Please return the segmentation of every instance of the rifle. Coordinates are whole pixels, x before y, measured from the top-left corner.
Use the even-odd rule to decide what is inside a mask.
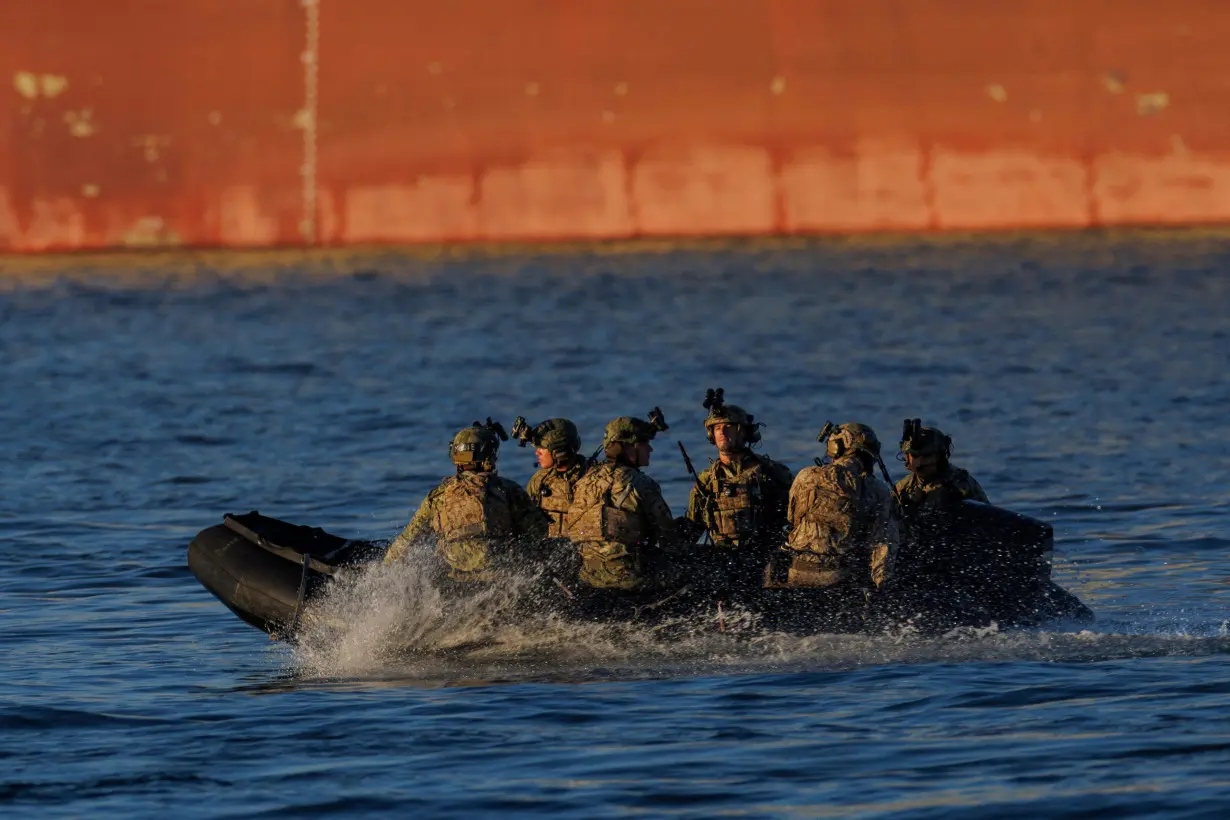
[[[904,518],[906,509],[904,504],[881,456],[877,452],[874,456],[875,460],[879,467],[884,478],[888,484],[892,496],[896,505],[899,515]]]
[[[692,462],[681,440],[676,442],[685,462],[686,469],[693,479],[696,487],[702,494],[707,493],[707,491],[699,481],[699,477],[695,470]]]
[[[700,481],[697,473],[682,441],[677,441],[678,446],[684,460],[686,468],[688,472],[694,480],[694,485],[696,490],[704,501],[706,513],[710,511],[711,505],[713,500],[712,495],[707,488],[702,485]],[[706,543],[710,543],[710,537],[707,526],[705,529],[705,537]]]

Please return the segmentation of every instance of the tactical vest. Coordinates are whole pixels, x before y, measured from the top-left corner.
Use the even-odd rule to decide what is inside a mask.
[[[639,510],[632,506],[634,487],[630,480],[622,487],[618,497],[611,496],[619,471],[631,468],[603,464],[593,470],[574,488],[574,499],[567,517],[565,536],[577,544],[582,563],[579,575],[580,582],[596,588],[619,589],[635,589],[642,584],[641,550],[647,534]]]
[[[859,474],[857,498],[838,497],[828,521],[805,515],[795,528],[792,539],[811,537],[815,539],[807,550],[793,549],[786,586],[798,588],[823,588],[845,583],[862,588],[870,586],[872,581],[872,541],[881,506],[886,500],[872,489],[866,474]]]
[[[928,481],[924,481],[915,474],[911,473],[898,482],[896,489],[907,509],[913,510],[923,506],[933,494],[945,490],[951,493],[957,493],[963,498],[986,502],[985,492],[975,488],[976,484],[967,470],[949,465],[944,473]]]
[[[735,546],[745,544],[755,536],[763,520],[764,488],[764,466],[758,462],[753,466],[742,469],[737,476],[726,476],[723,469],[716,464],[712,469],[707,488],[710,494],[705,516],[705,523],[714,541],[720,546]]]
[[[539,506],[548,516],[550,520],[549,533],[550,537],[564,537],[566,529],[566,515],[572,504],[575,483],[585,474],[583,470],[570,480],[568,475],[555,471],[544,479],[541,486],[541,496],[538,501]]]
[[[464,473],[445,480],[433,504],[432,530],[438,535],[438,552],[449,568],[448,576],[455,580],[484,580],[489,577],[491,545],[497,540],[513,537],[514,529],[509,498],[492,473]]]

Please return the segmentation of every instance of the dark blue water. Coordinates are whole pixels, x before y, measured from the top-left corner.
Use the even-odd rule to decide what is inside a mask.
[[[233,269],[226,259],[73,261],[33,279],[10,259],[0,296],[0,457],[0,812],[6,817],[578,816],[914,817],[1223,816],[1230,799],[1229,433],[1227,380],[1230,248],[1220,239],[1179,234],[777,246],[511,256],[264,258]],[[651,632],[550,623],[492,629],[477,610],[445,621],[417,578],[377,571],[327,602],[322,618],[347,616],[347,629],[321,629],[295,651],[244,625],[199,586],[184,565],[187,541],[226,512],[254,510],[357,537],[391,537],[449,467],[446,441],[473,418],[571,415],[592,447],[606,419],[659,406],[695,457],[705,453],[700,399],[711,385],[767,422],[764,450],[798,470],[817,454],[813,437],[826,419],[868,421],[891,443],[908,415],[942,426],[994,502],[1053,522],[1057,535],[1056,579],[1096,609],[1098,625],[1018,632],[966,630],[943,636],[743,636],[706,630],[665,642]],[[667,436],[649,469],[678,510],[690,483]],[[505,446],[501,472],[524,481],[533,470],[530,451]]]

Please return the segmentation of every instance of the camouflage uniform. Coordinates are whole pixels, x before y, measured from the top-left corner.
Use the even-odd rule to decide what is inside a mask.
[[[589,468],[573,489],[573,501],[565,515],[565,534],[577,547],[581,562],[578,579],[583,586],[590,589],[631,591],[650,586],[661,557],[661,549],[672,540],[674,528],[672,515],[656,481],[634,467],[608,459]],[[656,432],[640,419],[621,417],[608,424],[604,446],[647,440]]]
[[[887,593],[879,608],[888,623],[906,618],[925,629],[945,629],[960,623],[984,623],[994,620],[993,609],[1011,598],[1002,591],[1011,587],[1011,579],[1002,576],[1012,562],[1000,567],[987,563],[995,560],[994,535],[991,544],[979,543],[971,550],[968,530],[952,527],[966,515],[951,506],[965,499],[990,504],[978,482],[966,471],[950,464],[951,439],[936,428],[922,427],[919,419],[908,420],[899,449],[906,455],[938,455],[937,474],[926,480],[913,471],[896,484],[904,510],[900,522],[901,546]],[[986,591],[1003,582],[1008,583],[988,598]],[[983,543],[986,532],[977,539]]]
[[[951,438],[935,427],[922,427],[919,419],[907,420],[903,437],[899,447],[901,454],[913,456],[935,455],[940,459],[938,475],[930,479],[923,479],[913,471],[896,484],[898,495],[908,511],[920,507],[928,498],[939,491],[948,491],[934,498],[956,493],[960,498],[989,503],[987,496],[977,482],[967,471],[952,466],[949,461],[952,445]]]
[[[919,503],[928,495],[938,490],[945,489],[955,490],[962,498],[985,503],[990,503],[982,488],[968,471],[948,464],[939,476],[927,481],[912,473],[897,482],[896,489],[902,499],[915,504]]]
[[[838,427],[828,439],[827,455],[833,460],[800,471],[791,488],[788,515],[791,528],[785,549],[790,558],[785,573],[775,572],[770,585],[789,589],[789,616],[812,629],[847,631],[862,628],[870,593],[887,579],[898,543],[890,486],[875,475],[872,468],[881,446],[870,426],[849,423]]]
[[[527,548],[546,536],[548,519],[517,483],[497,475],[494,468],[498,439],[477,424],[458,433],[449,449],[459,468],[457,474],[446,479],[428,494],[409,524],[394,541],[385,556],[386,564],[403,559],[412,543],[428,535],[434,535],[446,577],[456,582],[488,581],[500,560],[510,558],[518,542]]]
[[[691,576],[701,593],[727,598],[733,593],[746,593],[763,587],[766,567],[784,540],[789,491],[794,476],[785,465],[751,451],[750,446],[760,440],[759,428],[752,415],[738,406],[725,404],[720,391],[708,391],[705,406],[709,412],[704,422],[708,441],[715,445],[715,428],[719,425],[732,425],[742,428],[744,445],[741,451],[728,456],[729,463],[718,460],[699,475],[690,495],[685,534],[693,539],[702,532],[707,532],[711,543],[693,555]]]
[[[789,496],[793,475],[789,468],[765,456],[746,450],[726,464],[718,460],[698,476],[699,487],[692,488],[686,518],[695,525],[693,529],[707,531],[713,544],[704,550],[718,575],[710,580],[721,590],[734,587],[757,588],[762,585],[765,568],[784,540]]]
[[[514,425],[513,435],[517,435],[519,426],[524,432],[523,443],[532,442],[536,448],[550,451],[556,462],[556,466],[539,469],[531,478],[526,489],[532,501],[550,517],[549,535],[556,538],[563,537],[566,526],[566,513],[572,502],[574,487],[590,466],[588,461],[580,455],[581,441],[575,425],[567,419],[557,418],[544,421],[531,430],[518,418]],[[569,465],[560,468],[560,463]]]
[[[581,458],[563,471],[554,467],[540,469],[532,476],[526,488],[530,500],[543,510],[550,518],[549,533],[550,537],[563,537],[565,533],[567,512],[573,500],[575,486],[588,470],[588,463]]]
[[[883,584],[896,543],[895,526],[891,516],[893,501],[888,485],[864,467],[858,458],[852,454],[828,464],[807,468],[799,473],[790,491],[789,509],[790,533],[786,547],[792,554],[786,585],[792,587],[824,587],[846,584],[865,589]]]

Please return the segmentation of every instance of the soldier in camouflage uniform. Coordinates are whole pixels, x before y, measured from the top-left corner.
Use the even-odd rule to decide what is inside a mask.
[[[690,496],[682,538],[693,542],[700,533],[707,533],[705,545],[693,554],[694,572],[690,575],[703,594],[742,603],[754,603],[764,582],[767,565],[784,541],[790,487],[794,477],[788,467],[750,449],[761,440],[759,426],[745,409],[724,402],[722,389],[708,391],[704,407],[709,411],[704,423],[708,441],[716,446],[719,458],[698,476]]]
[[[566,527],[566,513],[572,502],[574,487],[588,469],[588,461],[580,454],[581,440],[576,426],[569,420],[561,418],[549,419],[530,429],[521,417],[514,422],[513,435],[521,440],[522,447],[527,442],[533,443],[540,469],[532,476],[526,488],[528,495],[550,518],[549,536],[563,538]]]
[[[446,479],[428,494],[409,524],[391,545],[385,557],[386,564],[403,559],[412,543],[425,536],[434,535],[443,576],[451,582],[468,583],[490,581],[501,563],[520,553],[521,557],[534,556],[537,542],[546,536],[548,519],[517,483],[496,475],[496,463],[500,439],[508,440],[502,427],[488,419],[487,424],[475,424],[458,432],[450,444],[450,456],[456,467],[456,474]]]
[[[956,467],[950,463],[952,444],[950,438],[936,428],[921,426],[920,419],[906,421],[904,436],[900,444],[901,457],[910,474],[897,483],[896,490],[907,511],[920,508],[929,498],[944,495],[988,503],[988,498],[978,483],[966,470]]]
[[[656,407],[649,421],[628,417],[616,418],[607,424],[603,444],[606,460],[591,466],[574,487],[572,503],[565,515],[565,535],[575,544],[581,561],[574,592],[581,615],[635,615],[636,608],[658,592],[657,573],[662,564],[662,551],[673,543],[674,521],[657,483],[639,469],[650,464],[651,440],[659,430],[668,428]]]
[[[806,623],[808,628],[847,631],[860,628],[871,592],[885,581],[897,544],[892,494],[888,484],[874,474],[881,446],[872,428],[863,424],[847,423],[821,434],[829,461],[801,470],[790,491],[789,508],[790,533],[785,549],[790,561],[777,564],[788,570],[770,581],[772,585],[808,593],[791,593],[792,619]]]
[[[980,617],[983,606],[970,582],[995,571],[953,545],[963,543],[961,532],[953,532],[955,504],[967,500],[989,503],[987,496],[978,483],[968,472],[950,464],[951,439],[935,427],[923,427],[920,419],[906,419],[899,455],[910,472],[896,487],[902,511],[898,523],[900,546],[888,585],[876,606],[878,616],[888,622],[910,621],[927,629],[948,628],[967,619]]]

